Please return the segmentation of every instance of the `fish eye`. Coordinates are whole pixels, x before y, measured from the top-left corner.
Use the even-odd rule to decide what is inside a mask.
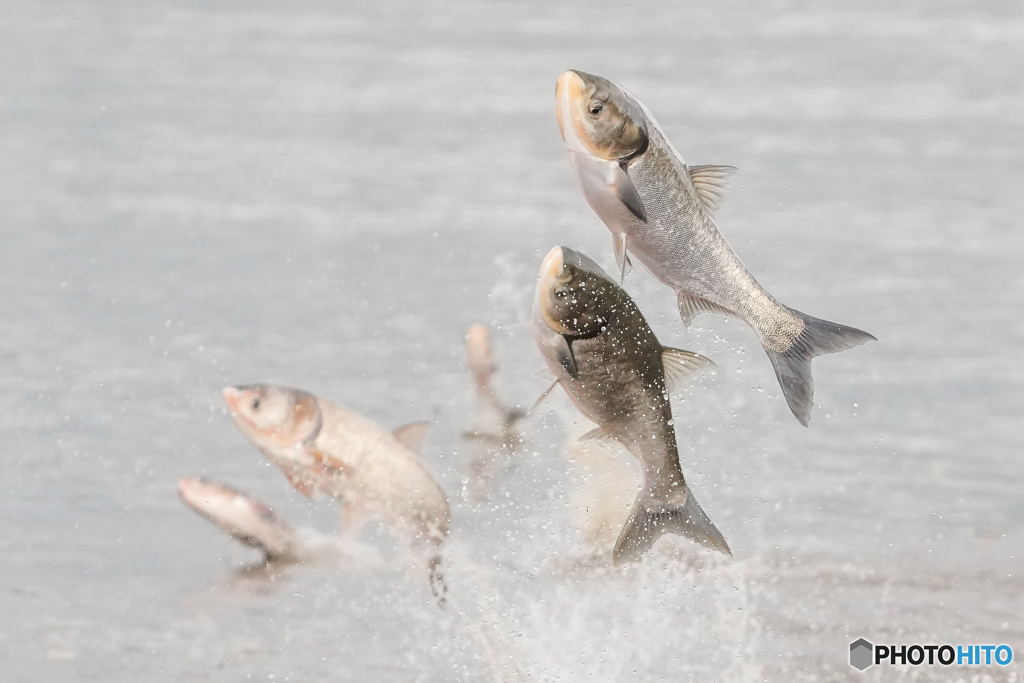
[[[590,114],[594,115],[598,115],[602,112],[604,108],[604,104],[599,101],[594,101],[589,105],[589,110]]]
[[[253,410],[258,410],[262,401],[258,398],[257,398],[253,400],[252,405]]]
[[[563,290],[557,290],[554,292],[554,296],[558,299],[564,299],[567,295],[567,293]]]

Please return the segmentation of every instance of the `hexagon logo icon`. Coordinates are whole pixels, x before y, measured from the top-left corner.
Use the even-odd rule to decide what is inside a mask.
[[[860,671],[863,671],[873,665],[873,644],[862,637],[850,644],[850,665]]]

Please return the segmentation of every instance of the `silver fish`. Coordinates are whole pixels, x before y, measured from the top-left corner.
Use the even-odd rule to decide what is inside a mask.
[[[262,551],[267,562],[287,563],[300,561],[301,545],[294,530],[263,503],[224,485],[193,478],[182,478],[177,485],[181,500],[198,513],[211,521],[234,538],[247,545]]]
[[[417,550],[426,552],[431,586],[442,602],[445,588],[439,569],[440,560],[439,547],[448,534],[451,511],[444,493],[418,456],[428,423],[414,423],[390,432],[363,416],[301,390],[271,385],[252,385],[224,388],[224,397],[236,426],[281,470],[296,489],[308,497],[322,491],[343,504],[343,522],[353,531],[365,518],[378,518],[406,535]]]
[[[494,361],[487,328],[480,324],[474,324],[467,330],[466,341],[467,362],[474,380],[474,413],[473,427],[462,434],[471,443],[473,452],[469,465],[468,493],[476,500],[484,500],[491,492],[493,480],[500,466],[509,463],[525,443],[519,425],[526,414],[522,409],[508,407],[500,398],[494,382],[497,367]]]
[[[778,302],[758,283],[720,233],[713,216],[726,195],[736,169],[729,166],[688,166],[678,152],[674,149],[647,108],[622,86],[600,76],[570,69],[561,75],[555,88],[558,123],[578,181],[589,204],[612,232],[617,263],[624,278],[632,253],[655,277],[676,291],[680,316],[688,327],[698,313],[714,312],[744,320],[755,332],[770,359],[791,411],[806,427],[813,404],[811,361],[815,356],[841,351],[875,339],[870,333],[809,316]]]
[[[463,434],[468,438],[486,442],[492,447],[512,452],[518,449],[522,444],[523,439],[519,429],[519,424],[526,415],[525,411],[514,407],[508,407],[500,398],[494,383],[494,376],[497,370],[492,351],[487,327],[481,324],[474,324],[468,328],[466,338],[467,363],[473,376],[475,400],[477,412],[475,428]]]
[[[663,347],[628,294],[605,274],[592,260],[566,247],[554,247],[542,263],[536,295],[533,332],[542,354],[560,384],[583,414],[601,427],[585,437],[617,440],[640,461],[643,472],[643,485],[612,552],[616,564],[641,557],[664,532],[681,534],[705,546],[731,555],[727,543],[696,501],[681,472],[668,386],[712,363],[708,359],[692,352]]]

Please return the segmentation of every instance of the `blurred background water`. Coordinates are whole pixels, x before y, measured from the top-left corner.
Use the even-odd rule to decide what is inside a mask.
[[[861,635],[877,643],[1007,643],[1024,658],[1022,406],[1024,155],[1024,12],[1013,2],[513,3],[7,2],[0,25],[0,635],[3,679],[24,681],[483,680],[1019,680],[1021,667],[849,669],[848,644]],[[626,282],[664,343],[707,353],[720,371],[695,383],[675,406],[684,471],[736,554],[733,562],[661,551],[623,571],[591,566],[572,510],[559,402],[530,421],[520,463],[501,474],[493,500],[475,505],[463,495],[470,448],[460,437],[470,417],[462,334],[473,321],[491,325],[506,396],[528,406],[545,386],[526,320],[539,259],[557,242],[611,264],[611,238],[575,186],[554,119],[553,83],[566,67],[594,71],[623,83],[647,104],[689,163],[730,163],[741,169],[718,223],[746,264],[778,299],[807,313],[869,330],[880,342],[815,361],[817,403],[809,431],[793,420],[753,334],[741,324],[703,315],[689,333],[678,320],[671,292],[640,270]],[[332,501],[303,499],[231,425],[220,399],[221,386],[261,381],[304,387],[392,427],[421,418],[435,422],[424,456],[454,506],[447,559],[451,604],[442,613],[384,531],[367,531],[386,563],[294,568],[273,585],[239,579],[235,570],[256,559],[181,506],[174,487],[181,476],[206,476],[257,494],[295,524],[333,531],[339,515]]]

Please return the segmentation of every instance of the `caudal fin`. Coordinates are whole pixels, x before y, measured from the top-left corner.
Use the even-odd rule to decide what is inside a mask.
[[[446,607],[448,588],[441,569],[441,557],[439,553],[431,556],[428,560],[428,579],[432,593],[438,601],[441,608]]]
[[[804,426],[808,425],[813,404],[813,380],[811,372],[811,360],[817,356],[842,351],[876,339],[873,335],[858,329],[816,318],[794,310],[804,321],[804,329],[788,349],[780,353],[766,350],[775,370],[779,382],[791,411]]]
[[[638,499],[629,518],[620,533],[613,551],[613,560],[616,565],[638,559],[651,548],[664,533],[672,533],[684,536],[706,547],[731,555],[731,552],[723,536],[706,515],[694,498],[692,491],[687,491],[686,501],[678,508],[649,507],[642,497]]]

